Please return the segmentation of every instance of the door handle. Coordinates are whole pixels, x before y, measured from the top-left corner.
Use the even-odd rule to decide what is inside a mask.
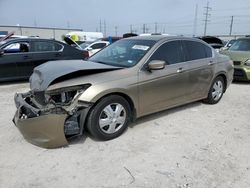
[[[181,73],[184,72],[183,68],[178,68],[177,71],[177,73]]]
[[[28,55],[24,55],[23,58],[23,59],[28,60],[26,59],[30,59],[32,58]]]
[[[55,57],[57,57],[61,56],[61,53],[57,53],[56,52]]]
[[[209,61],[208,65],[210,66],[214,64],[216,64],[212,61]]]

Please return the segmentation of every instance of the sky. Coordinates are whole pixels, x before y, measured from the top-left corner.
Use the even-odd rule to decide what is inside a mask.
[[[198,36],[204,34],[205,6],[206,8],[208,0],[117,0],[0,0],[0,25],[11,25],[32,26],[45,27],[68,28],[76,28],[85,31],[100,31],[105,32],[104,25],[106,25],[106,34],[115,36],[132,31],[138,33],[143,33],[143,27],[144,31],[152,33],[157,32],[181,35],[194,35]],[[218,35],[229,34],[232,15],[233,21],[232,34],[250,34],[250,0],[209,0],[209,11],[206,35]],[[196,6],[197,8],[197,17],[196,14]]]

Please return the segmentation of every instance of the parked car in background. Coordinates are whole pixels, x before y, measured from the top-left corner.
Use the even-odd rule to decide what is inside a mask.
[[[91,135],[100,140],[108,140],[116,138],[124,132],[130,122],[139,117],[173,107],[199,100],[203,100],[210,104],[218,103],[233,79],[233,65],[229,57],[218,54],[206,43],[198,39],[181,37],[148,36],[146,37],[133,37],[120,40],[108,46],[94,55],[84,62],[80,60],[62,61],[59,67],[57,62],[50,62],[35,68],[30,80],[30,92],[15,94],[15,101],[17,110],[14,118],[14,122],[26,140],[36,145],[47,148],[59,147],[67,144],[67,138],[82,135],[86,127]]]
[[[232,39],[227,42],[226,43],[224,47],[223,47],[218,51],[223,50],[227,50],[230,46],[231,48],[232,44],[236,41],[236,39]]]
[[[233,60],[234,66],[234,78],[235,80],[250,81],[250,37],[246,37],[244,38],[240,38],[235,41],[232,45],[232,46],[227,49],[221,50],[220,53],[226,55],[227,55]]]
[[[237,39],[232,39],[228,41],[224,47],[228,48],[232,46],[232,45],[236,40]]]
[[[87,58],[88,57],[89,57],[93,55],[102,49],[110,44],[110,42],[108,41],[97,40],[99,41],[91,42],[86,42],[79,45],[81,48],[82,49],[86,51],[85,53]]]
[[[66,36],[64,36],[63,39],[66,43],[72,46],[82,50],[83,52],[85,60],[87,58],[88,58],[96,53],[102,49],[110,44],[111,44],[116,41],[121,39],[121,37],[108,37],[99,39],[93,42],[91,41],[87,41],[80,43],[77,42]]]
[[[17,38],[15,39],[10,39],[0,42],[0,81],[7,81],[24,79],[28,79],[32,73],[34,68],[39,65],[48,61],[54,60],[77,59],[84,59],[82,51],[63,43],[55,40],[49,39],[25,38]],[[60,62],[58,62],[58,67],[60,66]]]
[[[197,37],[207,43],[211,46],[218,52],[220,48],[222,48],[224,45],[223,41],[220,39],[216,37],[212,36],[205,36],[201,37]]]

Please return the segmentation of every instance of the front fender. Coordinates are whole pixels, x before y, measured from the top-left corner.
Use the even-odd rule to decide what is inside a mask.
[[[138,109],[138,90],[137,86],[132,86],[127,89],[115,87],[116,88],[108,88],[101,86],[93,86],[89,88],[79,97],[79,99],[77,100],[87,102],[96,103],[98,100],[107,95],[114,94],[121,94],[125,95],[129,97],[133,103],[135,108]]]

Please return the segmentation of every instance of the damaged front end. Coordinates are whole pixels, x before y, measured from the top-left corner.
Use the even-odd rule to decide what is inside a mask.
[[[46,148],[54,148],[64,146],[68,144],[67,139],[76,136],[82,135],[84,127],[84,123],[88,112],[92,104],[87,102],[81,101],[78,100],[81,95],[91,84],[84,84],[86,85],[76,86],[47,91],[30,91],[26,93],[19,93],[15,95],[15,102],[17,110],[13,119],[14,124],[16,125],[27,141],[35,145]]]

